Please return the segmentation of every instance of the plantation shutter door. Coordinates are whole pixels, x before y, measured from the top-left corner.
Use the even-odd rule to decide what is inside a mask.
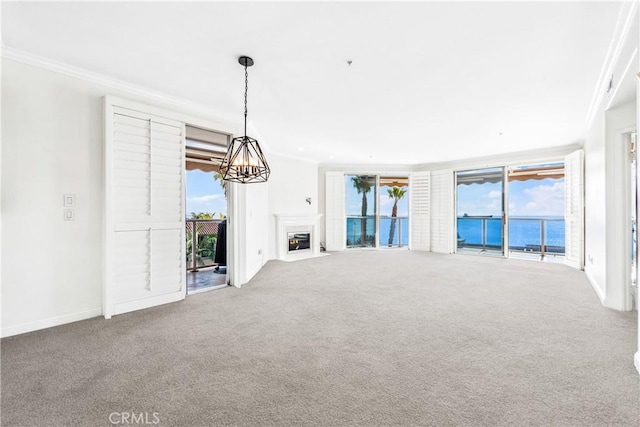
[[[453,219],[454,217],[454,183],[452,170],[431,171],[431,185],[430,189],[431,211],[430,225],[431,227],[431,251],[442,253],[453,253],[454,229]]]
[[[583,259],[584,234],[583,219],[584,182],[583,177],[583,150],[578,150],[565,157],[565,263],[573,268],[583,269]]]
[[[326,213],[325,218],[325,247],[327,251],[340,251],[345,249],[346,243],[346,228],[345,205],[345,178],[343,172],[327,172],[325,176],[325,209]]]
[[[184,216],[183,210],[184,156],[184,126],[181,122],[114,106],[107,109],[105,146],[106,246],[104,312],[106,318],[123,313],[179,300],[185,297]]]
[[[430,172],[415,172],[410,175],[409,191],[410,193],[410,239],[409,246],[411,250],[426,251],[430,251]]]

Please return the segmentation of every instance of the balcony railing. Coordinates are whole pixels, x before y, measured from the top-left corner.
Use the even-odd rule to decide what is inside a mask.
[[[198,268],[211,267],[217,265],[214,261],[217,241],[218,227],[223,220],[219,219],[211,220],[196,220],[188,219],[186,222],[186,236],[187,270],[197,271]]]
[[[502,245],[502,220],[500,217],[482,216],[466,216],[457,218],[457,244],[458,248],[462,248],[466,247],[473,248],[480,248],[484,250],[489,249],[501,249]]]
[[[376,243],[376,224],[378,224],[377,237],[379,246],[384,247],[389,246],[389,234],[391,227],[391,221],[395,218],[395,228],[393,235],[391,246],[404,246],[408,245],[408,216],[399,216],[393,217],[380,215],[379,217],[373,216],[350,216],[347,217],[347,228],[346,245],[351,248],[356,247],[375,247]],[[363,223],[365,230],[365,238],[362,240],[363,228]]]
[[[542,258],[546,255],[564,255],[565,250],[564,231],[564,218],[518,217],[510,217],[509,222],[509,239],[508,250],[515,252],[526,252],[540,254]],[[459,248],[475,248],[501,250],[503,241],[502,218],[489,216],[466,216],[457,218],[457,224],[458,234],[457,239]]]
[[[565,222],[563,218],[518,217],[509,219],[509,250],[534,253],[539,254],[543,257],[547,255],[565,255]]]
[[[350,216],[352,215],[346,217],[347,224],[346,247],[375,247],[375,237],[376,217],[372,215],[370,216]],[[363,236],[363,227],[364,229],[364,239]]]
[[[408,216],[398,216],[394,217],[381,215],[379,225],[379,244],[381,247],[390,246],[395,246],[402,247],[408,245]],[[389,234],[391,230],[391,224],[395,218],[395,227],[391,244],[389,244]]]

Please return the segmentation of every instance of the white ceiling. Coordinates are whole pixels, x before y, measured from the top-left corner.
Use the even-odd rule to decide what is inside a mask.
[[[257,62],[249,71],[249,117],[262,144],[274,152],[308,158],[321,163],[360,163],[409,164],[437,162],[580,143],[588,110],[616,25],[620,2],[418,2],[400,3],[284,2],[280,3],[214,2],[175,3],[137,2],[2,3],[2,45],[207,106],[220,116],[212,118],[242,120],[244,73],[236,58],[247,54]]]

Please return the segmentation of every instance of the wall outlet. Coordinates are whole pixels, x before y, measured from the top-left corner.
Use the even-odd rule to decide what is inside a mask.
[[[68,207],[74,207],[75,203],[75,195],[73,194],[65,194],[63,197],[63,206]]]
[[[593,257],[590,253],[588,256],[588,260],[590,264],[593,264]]]
[[[258,249],[258,255],[260,255],[264,252],[263,251],[262,249]]]

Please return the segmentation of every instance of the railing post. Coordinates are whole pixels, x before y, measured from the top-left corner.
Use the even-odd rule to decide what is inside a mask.
[[[545,221],[544,219],[540,219],[541,229],[541,260],[544,259],[545,255]]]
[[[192,221],[192,271],[197,271],[197,252],[198,240],[197,225],[197,221],[193,220],[195,221]]]
[[[486,218],[482,218],[482,246],[483,250],[486,250],[486,229],[487,223]]]

